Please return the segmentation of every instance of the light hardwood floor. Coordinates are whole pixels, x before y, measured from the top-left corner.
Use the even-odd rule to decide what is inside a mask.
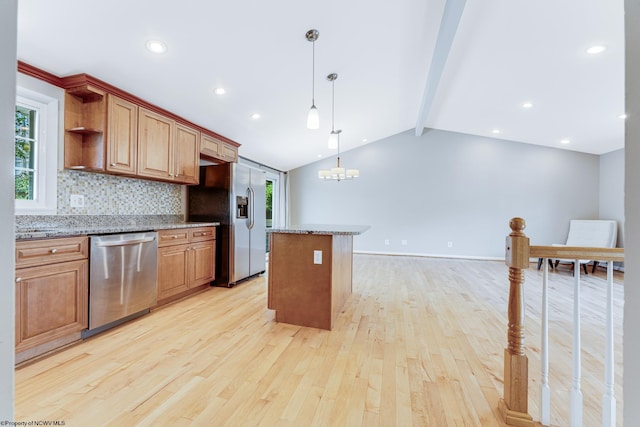
[[[265,278],[257,278],[230,289],[216,288],[162,309],[16,371],[16,420],[64,420],[66,426],[157,426],[162,425],[227,426],[501,426],[496,406],[502,393],[503,349],[506,345],[507,269],[503,262],[364,255],[354,256],[354,292],[331,331],[275,323],[274,313],[266,308],[267,294]],[[571,382],[571,273],[565,269],[551,274],[551,347],[552,425],[568,426],[569,393]],[[583,277],[583,383],[585,426],[599,426],[602,379],[604,280],[591,275]],[[538,420],[539,348],[539,320],[541,275],[533,264],[526,274],[525,293],[527,304],[527,351],[530,361],[530,414]],[[616,276],[616,392],[619,421],[622,417],[621,370],[622,278]]]

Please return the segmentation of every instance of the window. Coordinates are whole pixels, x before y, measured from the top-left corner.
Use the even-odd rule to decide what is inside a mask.
[[[23,103],[16,104],[15,125],[15,196],[16,200],[35,200],[38,189],[36,183],[37,173],[35,160],[37,153],[37,148],[40,142],[37,130],[38,126],[39,113],[39,109],[28,106]]]
[[[57,127],[58,113],[57,100],[19,87],[17,93],[15,116],[15,205],[17,214],[56,214],[56,201]]]

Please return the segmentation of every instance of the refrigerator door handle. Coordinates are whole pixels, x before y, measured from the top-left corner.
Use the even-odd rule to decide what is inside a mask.
[[[255,196],[254,191],[252,187],[248,187],[248,191],[249,201],[248,199],[249,207],[249,222],[248,227],[250,230],[253,229],[254,225],[254,204]]]

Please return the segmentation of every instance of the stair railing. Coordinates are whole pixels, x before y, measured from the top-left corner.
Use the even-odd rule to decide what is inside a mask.
[[[624,248],[602,248],[555,246],[530,246],[529,239],[524,233],[526,224],[523,218],[512,218],[509,224],[512,232],[506,237],[505,262],[509,269],[509,291],[507,347],[504,351],[504,396],[499,402],[500,412],[506,424],[518,426],[535,426],[533,419],[528,412],[528,359],[525,353],[524,312],[524,270],[530,267],[530,258],[542,259],[544,267],[543,274],[541,320],[541,390],[540,424],[550,425],[550,389],[548,379],[549,366],[548,349],[548,259],[565,259],[574,260],[573,322],[572,348],[573,370],[571,392],[571,427],[583,426],[582,418],[583,408],[581,387],[580,275],[580,259],[607,261],[607,286],[605,340],[605,371],[603,401],[602,426],[612,427],[616,426],[616,401],[614,393],[614,343],[613,312],[613,262],[624,262]]]

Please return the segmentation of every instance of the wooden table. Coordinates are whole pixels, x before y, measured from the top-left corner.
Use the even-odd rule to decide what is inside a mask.
[[[268,308],[276,310],[276,321],[330,330],[337,316],[352,292],[352,268],[353,236],[361,234],[370,227],[367,226],[327,225],[305,225],[280,228],[266,229],[270,234],[270,247],[268,277]]]

